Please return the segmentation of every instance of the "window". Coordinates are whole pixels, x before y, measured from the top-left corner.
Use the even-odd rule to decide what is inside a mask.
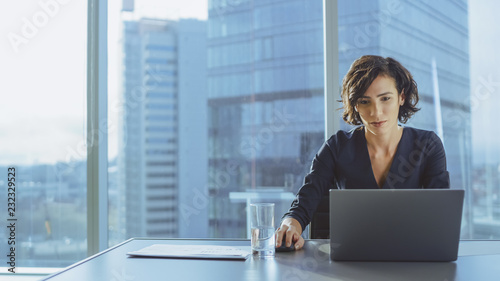
[[[128,138],[116,157],[129,171],[119,168],[123,174],[133,175],[134,179],[126,179],[126,175],[118,176],[131,186],[120,192],[139,202],[131,203],[122,197],[122,209],[137,213],[130,217],[140,220],[127,219],[127,211],[123,213],[122,238],[147,233],[149,200],[142,188],[131,191],[135,187],[148,184],[148,169],[156,169],[168,174],[169,168],[142,164],[152,160],[174,163],[177,172],[160,178],[171,187],[162,192],[169,196],[164,205],[178,204],[163,219],[178,218],[164,225],[164,235],[171,237],[247,237],[245,199],[256,194],[265,201],[263,192],[280,192],[290,197],[282,202],[276,201],[279,217],[286,209],[308,170],[312,158],[324,139],[325,131],[324,92],[323,1],[215,1],[208,2],[208,14],[193,16],[196,20],[184,20],[180,14],[175,17],[153,17],[139,16],[138,9],[122,19],[123,62],[136,65],[124,65],[120,84],[126,85],[122,94],[126,99],[127,89],[142,88],[146,106],[120,116]],[[416,3],[396,0],[378,1],[338,1],[338,7],[338,84],[354,59],[364,54],[373,54],[395,57],[410,69],[419,85],[421,111],[406,125],[436,131],[444,141],[453,188],[467,189],[462,238],[495,238],[495,185],[472,192],[477,177],[490,184],[496,178],[488,178],[497,167],[474,169],[472,124],[475,117],[471,98],[473,46],[471,42],[473,9],[466,1],[420,2]],[[156,49],[169,48],[177,64],[152,64],[140,53],[154,45]],[[137,67],[151,70],[159,76],[149,80],[151,91],[170,91],[170,100],[153,100]],[[160,110],[164,116],[178,116],[167,124],[153,124],[148,127],[153,109]],[[168,88],[157,81],[164,81],[155,67],[168,68],[176,74]],[[337,118],[328,121],[337,129],[349,128]],[[176,143],[155,142],[155,140],[175,137]],[[490,229],[476,222],[491,218]],[[175,128],[176,130],[153,130],[147,128]],[[163,236],[157,227],[151,225],[157,235]],[[165,220],[149,220],[149,223],[159,223]],[[495,86],[491,83],[482,88],[489,89]],[[162,107],[166,103],[175,105],[170,108]],[[329,107],[339,108],[337,102]],[[156,56],[167,56],[157,51]],[[162,58],[149,58],[159,62]]]
[[[493,27],[495,22],[495,13],[500,7],[489,1],[457,1],[442,1],[438,2],[389,0],[385,1],[356,1],[338,0],[339,22],[339,70],[341,79],[354,59],[364,54],[371,54],[395,57],[411,71],[418,84],[421,109],[407,125],[435,131],[442,139],[445,147],[452,188],[465,189],[466,194],[461,235],[461,239],[500,239],[499,199],[497,199],[500,188],[500,160],[496,134],[493,109],[500,105],[493,97],[498,90],[496,62],[497,53],[488,46],[497,46],[499,42],[495,40],[498,31]]]
[[[86,85],[87,1],[23,1],[8,3],[0,13],[0,31],[3,39],[0,43],[0,70],[2,82],[0,110],[2,117],[0,124],[0,172],[2,229],[0,233],[1,273],[8,273],[8,269],[15,267],[15,272],[22,272],[25,267],[65,267],[87,256],[86,175],[87,162],[86,139]],[[15,198],[15,210],[8,214],[7,202],[8,182],[14,183],[10,198]],[[10,246],[15,246],[15,264],[7,265],[5,256],[11,254]],[[16,225],[6,232],[7,223]],[[7,175],[11,167],[12,174]],[[16,220],[7,222],[7,218]],[[6,243],[15,241],[15,245]]]
[[[197,97],[207,97],[207,163],[202,170],[206,170],[209,178],[198,183],[199,188],[187,192],[195,199],[197,194],[203,208],[194,208],[195,203],[184,205],[182,177],[178,177],[179,207],[179,215],[185,219],[199,216],[199,222],[204,222],[200,232],[206,237],[245,237],[244,228],[232,227],[245,224],[240,219],[246,213],[242,206],[234,203],[234,196],[273,187],[281,188],[293,181],[292,193],[297,190],[308,167],[310,160],[322,140],[324,117],[321,106],[323,102],[323,82],[322,15],[322,1],[237,1],[210,1],[207,19],[206,54],[206,89],[196,88]],[[476,47],[468,36],[474,34],[474,8],[465,1],[445,1],[441,3],[396,1],[342,1],[338,2],[338,64],[340,81],[354,59],[364,54],[375,54],[395,57],[410,69],[419,85],[421,110],[407,125],[436,131],[444,141],[453,188],[467,189],[462,238],[494,238],[495,234],[497,163],[477,169],[474,147],[473,121],[485,117],[474,109],[479,98],[484,99],[484,93],[470,90],[473,83],[483,83],[475,88],[491,92],[495,84],[485,75],[475,78],[469,74],[476,62],[472,58]],[[179,123],[194,117],[182,119],[183,110],[182,101],[188,99],[189,94],[182,94],[182,71],[177,71],[177,94]],[[178,39],[178,46],[173,47],[181,58],[184,49]],[[490,219],[489,229],[481,222]],[[186,143],[179,139],[179,150]],[[178,129],[178,137],[182,136],[182,125]],[[180,162],[178,171],[181,175],[183,166]],[[181,232],[188,236],[191,228]],[[310,108],[320,109],[309,113]],[[342,128],[348,128],[343,124],[337,124]],[[179,60],[177,67],[183,67]]]
[[[277,220],[286,209],[310,165],[310,159],[321,143],[324,134],[322,22],[322,1],[202,1],[189,6],[205,7],[198,11],[173,1],[158,3],[135,1],[135,7],[121,10],[119,6],[109,8],[109,53],[117,56],[110,58],[110,65],[120,64],[120,71],[109,84],[109,104],[121,104],[122,108],[109,113],[121,126],[115,139],[110,138],[110,152],[109,165],[114,174],[110,174],[110,246],[133,236],[184,237],[247,237],[246,212],[246,197],[258,194],[263,201],[270,192],[287,196],[285,200],[277,200]],[[174,14],[150,13],[162,9],[178,12]],[[291,11],[299,17],[284,16]]]
[[[500,43],[497,39],[500,34],[499,29],[494,27],[497,20],[496,14],[500,11],[500,6],[497,2],[487,1],[469,1],[470,79],[470,121],[457,112],[450,117],[456,128],[466,124],[471,126],[471,144],[463,143],[473,161],[469,168],[471,183],[469,190],[469,220],[467,226],[471,237],[477,239],[500,239],[500,187],[500,156],[498,131],[493,129],[497,127],[496,116],[496,111],[500,106],[498,98],[500,91],[499,79],[500,75],[497,66],[500,58],[495,50]],[[462,173],[457,174],[463,177]]]
[[[101,208],[109,220],[107,245],[111,246],[135,236],[180,237],[247,237],[246,206],[248,197],[277,203],[276,221],[288,207],[325,135],[336,129],[347,128],[332,111],[341,105],[330,101],[325,112],[325,83],[334,78],[337,86],[353,60],[364,54],[394,56],[410,69],[419,85],[421,110],[407,125],[436,131],[444,141],[453,188],[466,189],[462,239],[498,239],[500,235],[500,159],[495,111],[500,105],[495,97],[498,91],[497,34],[495,16],[500,6],[490,1],[405,1],[399,0],[359,1],[335,0],[338,16],[326,11],[338,35],[334,48],[323,49],[323,0],[247,0],[153,1],[132,1],[108,1],[108,117],[103,120],[107,126],[108,152],[107,187],[110,208]],[[6,35],[0,44],[4,92],[0,110],[5,117],[0,124],[0,185],[8,186],[8,168],[15,167],[16,175],[16,256],[19,267],[64,267],[87,256],[87,236],[87,166],[87,118],[86,90],[87,2],[54,0],[10,5],[1,14],[1,32]],[[336,49],[335,70],[324,79],[324,54]],[[10,233],[0,231],[0,238],[7,242]],[[1,243],[0,253],[7,253],[7,243]],[[7,202],[1,202],[2,210],[7,210]]]

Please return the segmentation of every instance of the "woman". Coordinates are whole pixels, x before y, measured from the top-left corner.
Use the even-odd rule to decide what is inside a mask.
[[[296,250],[301,249],[305,243],[301,236],[302,232],[311,220],[321,198],[332,188],[344,189],[403,188],[449,188],[449,174],[446,168],[446,157],[442,142],[434,132],[399,126],[398,121],[405,124],[419,109],[415,107],[419,100],[417,86],[409,71],[394,59],[377,56],[364,56],[354,61],[343,80],[342,88],[343,118],[348,124],[360,126],[350,131],[339,131],[327,140],[314,158],[311,169],[290,208],[284,216],[280,226],[276,232],[276,246],[279,247],[284,242],[288,248],[293,242]],[[286,233],[286,241],[281,240]]]

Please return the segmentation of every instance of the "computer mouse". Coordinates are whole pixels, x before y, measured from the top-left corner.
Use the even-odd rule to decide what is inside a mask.
[[[287,247],[286,244],[286,234],[285,234],[282,239],[282,241],[281,246],[276,248],[276,252],[287,252],[294,251],[295,249],[293,241],[290,247]]]

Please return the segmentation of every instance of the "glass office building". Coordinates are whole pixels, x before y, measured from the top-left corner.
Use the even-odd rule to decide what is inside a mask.
[[[205,67],[200,67],[198,61],[205,61],[205,52],[198,52],[198,47],[204,49],[206,29],[205,22],[194,20],[173,21],[160,19],[141,19],[124,21],[123,100],[122,129],[120,135],[118,161],[118,194],[116,220],[122,238],[146,236],[151,237],[171,237],[195,235],[206,236],[206,227],[201,223],[186,224],[182,219],[183,200],[189,200],[190,193],[206,185],[206,179],[202,177],[193,177],[192,172],[206,174],[206,161],[199,161],[198,157],[206,153],[205,123],[206,101],[205,94],[200,90],[195,91],[191,86],[205,83]],[[185,230],[195,226],[193,230]]]
[[[324,141],[324,121],[322,0],[308,1],[291,1],[241,1],[231,6],[224,1],[211,1],[209,17],[208,52],[208,84],[210,119],[209,127],[210,187],[213,197],[210,225],[215,232],[213,236],[241,236],[243,207],[225,203],[230,192],[275,188],[297,191],[314,155]],[[421,111],[406,125],[434,131],[444,140],[452,188],[468,189],[470,185],[471,156],[467,152],[471,150],[468,17],[467,2],[461,1],[408,1],[367,1],[339,1],[339,61],[340,81],[354,60],[362,55],[369,54],[394,57],[411,71],[419,87]],[[468,238],[472,233],[470,211],[466,203],[463,235]],[[220,180],[228,166],[236,166],[234,175]],[[283,129],[272,131],[277,122]],[[340,124],[343,129],[350,129],[346,124]]]
[[[256,201],[263,201],[271,197],[270,193],[276,196],[277,210],[286,210],[291,201],[289,195],[297,190],[310,165],[311,158],[324,140],[324,123],[322,1],[240,1],[231,4],[225,1],[209,1],[208,62],[209,149],[209,190],[211,195],[210,224],[211,235],[217,237],[245,237],[246,223],[242,218],[246,217],[245,204],[252,198]]]
[[[87,1],[9,1],[1,12],[1,28],[7,39],[0,42],[1,69],[7,78],[2,84],[6,99],[0,106],[6,121],[0,124],[0,171],[0,185],[7,187],[9,167],[16,167],[16,262],[19,267],[64,267],[95,252],[95,241],[111,247],[133,236],[180,237],[246,237],[246,205],[253,200],[277,202],[277,220],[289,205],[324,137],[325,118],[323,56],[323,19],[338,33],[338,60],[331,60],[339,70],[339,81],[355,58],[367,53],[395,57],[410,69],[419,85],[421,110],[407,125],[435,131],[443,138],[453,188],[466,188],[462,239],[500,239],[500,155],[497,117],[500,70],[498,16],[499,2],[491,0],[418,0],[326,0],[339,5],[323,14],[322,0],[199,0],[195,5],[190,1],[99,1],[99,9]],[[95,126],[86,123],[99,118],[99,164],[92,153],[87,155],[88,137],[96,135]],[[104,99],[108,101],[108,115],[99,115],[94,103],[85,101],[94,94],[101,106]],[[108,51],[97,54],[86,47],[107,45]],[[96,225],[104,233],[107,222],[109,235],[96,236]],[[0,239],[8,240],[10,232],[7,227],[0,234]],[[93,89],[97,72],[100,76],[98,94]],[[9,244],[1,243],[0,252],[9,254]],[[0,206],[7,213],[8,203],[6,199]],[[329,112],[341,106],[327,104]],[[102,35],[107,31],[108,39],[96,36],[96,31]],[[97,14],[99,23],[89,26]]]

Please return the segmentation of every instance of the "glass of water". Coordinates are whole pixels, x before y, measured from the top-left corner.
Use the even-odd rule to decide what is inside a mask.
[[[250,211],[251,240],[251,244],[252,252],[260,257],[273,257],[275,254],[275,237],[274,233],[275,229],[274,222],[274,203],[257,203],[253,204],[250,204]]]

